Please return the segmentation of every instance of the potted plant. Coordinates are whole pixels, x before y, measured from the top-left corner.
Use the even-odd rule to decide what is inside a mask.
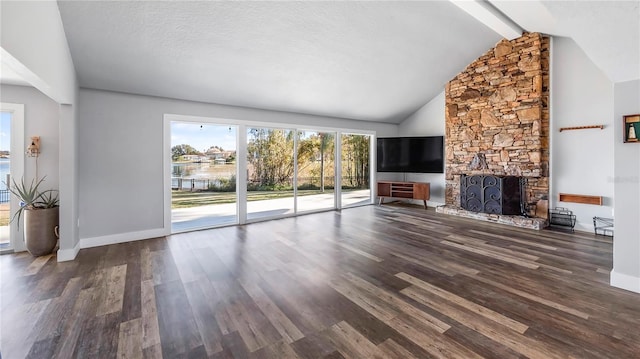
[[[13,216],[12,221],[16,220],[20,221],[20,217],[24,214],[24,239],[28,251],[34,256],[40,256],[52,253],[57,243],[58,237],[57,233],[59,218],[59,203],[57,191],[53,190],[39,190],[44,178],[38,180],[34,179],[28,186],[23,178],[18,184],[13,179],[13,185],[9,187],[10,192],[20,200],[20,207]]]

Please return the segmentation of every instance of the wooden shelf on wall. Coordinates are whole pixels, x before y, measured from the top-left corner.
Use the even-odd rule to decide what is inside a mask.
[[[592,129],[601,129],[601,131],[604,127],[604,125],[590,125],[588,126],[584,126],[566,127],[562,127],[558,130],[561,132],[568,130],[573,130]]]
[[[585,204],[602,205],[602,196],[581,195],[575,194],[571,194],[559,193],[559,201],[564,202],[578,203]]]

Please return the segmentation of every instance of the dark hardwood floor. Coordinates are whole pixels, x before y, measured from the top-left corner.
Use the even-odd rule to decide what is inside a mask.
[[[306,358],[567,358],[640,358],[640,295],[608,286],[612,257],[612,240],[601,236],[524,230],[451,217],[417,207],[389,205],[362,207],[260,223],[175,235],[170,237],[82,250],[74,262],[57,263],[54,255],[35,259],[26,253],[0,256],[1,282],[1,358]]]

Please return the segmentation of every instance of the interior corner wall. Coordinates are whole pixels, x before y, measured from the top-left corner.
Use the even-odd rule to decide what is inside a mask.
[[[615,129],[614,134],[614,175],[613,179],[615,199],[614,207],[615,211],[615,237],[613,243],[613,269],[611,273],[611,285],[640,293],[640,154],[640,143],[623,143],[623,115],[640,114],[640,80],[614,84],[614,111],[613,116]]]
[[[173,114],[237,120],[280,123],[309,126],[341,128],[357,130],[376,131],[379,136],[397,136],[397,125],[245,108],[87,89],[80,89],[79,104],[79,183],[80,243],[106,243],[108,238],[116,238],[120,241],[143,239],[150,233],[156,233],[164,228],[164,220],[163,123],[165,114]]]
[[[588,57],[571,38],[554,37],[552,42],[551,97],[552,122],[551,127],[551,180],[550,207],[566,207],[577,216],[576,230],[593,231],[593,216],[610,218],[613,214],[614,182],[614,165],[612,160],[614,151],[614,122],[612,112],[614,96],[612,83],[605,75]],[[603,196],[603,206],[563,202],[559,202],[559,193]],[[560,127],[573,127],[587,125],[604,125],[604,129],[571,130],[559,132]]]
[[[59,178],[58,174],[59,158],[58,150],[59,144],[58,120],[58,111],[59,105],[34,87],[7,85],[0,85],[1,102],[24,104],[25,145],[29,143],[32,136],[40,136],[41,153],[37,160],[39,178],[46,177],[43,183],[43,188],[57,190],[59,186]],[[36,177],[36,159],[31,157],[25,157],[25,171],[24,176],[27,183]],[[20,157],[16,155],[16,160]]]
[[[444,90],[413,114],[401,122],[398,127],[398,136],[444,136],[445,132],[445,95]],[[430,182],[430,199],[429,204],[436,206],[445,204],[445,174],[430,174],[416,173],[406,175],[406,180],[420,182]]]

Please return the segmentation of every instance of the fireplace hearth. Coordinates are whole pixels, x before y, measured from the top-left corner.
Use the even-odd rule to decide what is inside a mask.
[[[505,225],[536,230],[541,230],[548,225],[547,219],[543,218],[512,215],[489,214],[478,212],[474,212],[463,209],[458,206],[449,205],[437,206],[435,211],[438,213],[455,216]]]

